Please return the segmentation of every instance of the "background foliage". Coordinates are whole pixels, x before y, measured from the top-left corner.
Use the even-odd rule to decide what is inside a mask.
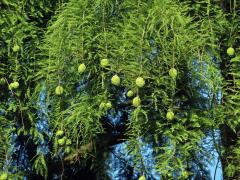
[[[140,148],[146,144],[153,143],[157,170],[163,179],[210,178],[205,163],[213,158],[211,151],[204,151],[203,139],[209,136],[215,147],[208,147],[209,150],[217,149],[222,164],[225,178],[239,178],[239,109],[238,105],[239,97],[239,5],[237,1],[220,1],[200,0],[196,2],[167,0],[137,1],[96,0],[44,1],[25,0],[17,1],[5,0],[0,3],[1,7],[0,23],[1,31],[0,70],[2,90],[0,94],[1,102],[0,130],[2,138],[0,140],[0,165],[3,173],[7,172],[9,177],[26,176],[30,178],[39,177],[52,179],[56,176],[60,178],[68,177],[72,174],[83,176],[82,172],[96,174],[95,179],[109,179],[104,162],[112,145],[127,141],[126,151],[134,157],[133,166],[142,175],[148,176],[147,168]],[[141,88],[136,86],[135,81],[137,77],[145,78],[145,86]],[[119,86],[112,85],[111,78],[115,75],[119,75],[121,82]],[[226,54],[227,47],[235,47],[236,54],[230,57]],[[138,96],[141,100],[140,107],[134,107],[131,100]],[[110,116],[116,117],[120,115],[121,123],[111,124]],[[168,75],[171,68],[175,68],[178,74],[176,79]],[[174,120],[167,120],[166,115],[170,109],[175,115]],[[11,82],[18,82],[20,86],[16,89],[8,88]],[[87,68],[83,73],[79,73],[78,68],[83,62]],[[110,66],[102,67],[100,61],[107,58]],[[57,96],[56,91],[57,86],[63,87],[63,94]],[[134,97],[128,98],[125,93],[131,89],[134,93]],[[112,108],[103,108],[100,104],[111,102]],[[58,131],[63,131],[63,135],[57,135]]]

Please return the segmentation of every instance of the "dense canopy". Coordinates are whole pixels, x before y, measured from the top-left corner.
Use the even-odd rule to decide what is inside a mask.
[[[2,0],[0,4],[0,84],[1,88],[0,121],[0,180],[28,177],[26,179],[117,179],[117,177],[110,177],[107,170],[110,166],[106,161],[115,145],[125,143],[124,149],[131,158],[132,171],[121,175],[120,179],[154,179],[144,156],[143,147],[151,145],[154,156],[154,168],[162,179],[211,179],[207,164],[217,158],[223,170],[223,179],[238,179],[240,175],[240,118],[240,58],[239,45],[240,3],[236,0],[113,0],[54,0],[50,1],[38,0]]]

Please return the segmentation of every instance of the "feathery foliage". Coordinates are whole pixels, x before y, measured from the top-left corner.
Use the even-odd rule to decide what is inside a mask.
[[[220,5],[221,1],[200,0],[196,2],[188,0],[181,1],[169,0],[121,0],[101,0],[37,1],[32,0],[15,2],[10,0],[4,0],[1,4],[0,26],[2,30],[1,35],[0,65],[1,103],[0,129],[3,137],[0,141],[0,167],[5,171],[13,174],[22,171],[19,175],[39,174],[46,179],[54,163],[62,164],[59,173],[62,179],[68,167],[79,166],[84,169],[90,163],[99,178],[107,176],[102,162],[109,151],[108,147],[119,141],[128,141],[126,150],[134,157],[133,168],[144,175],[148,175],[141,149],[142,145],[153,142],[157,170],[164,179],[210,178],[209,172],[205,167],[207,159],[213,158],[211,153],[207,152],[202,142],[206,137],[211,137],[219,156],[226,155],[232,163],[225,169],[228,176],[235,176],[235,172],[239,172],[239,149],[237,143],[232,145],[232,155],[225,153],[224,144],[216,142],[214,131],[227,124],[238,136],[239,132],[239,68],[239,49],[235,49],[237,54],[230,59],[226,54],[226,46],[239,46],[238,29],[239,10],[235,0],[231,5],[230,12],[226,13]],[[117,116],[118,112],[123,113],[124,130],[119,138],[109,137],[108,132],[112,129],[107,122],[109,115]],[[6,164],[9,158],[13,163],[17,150],[11,150],[11,144],[15,141],[23,149],[21,153],[25,154],[28,160],[26,167],[13,168],[15,163]],[[139,76],[145,80],[143,87],[136,86],[136,80]],[[109,59],[109,65],[102,66],[101,59]],[[13,88],[12,82],[19,82],[19,88]],[[127,97],[127,91],[133,91],[133,97]],[[137,104],[132,104],[135,97],[139,97]],[[174,68],[176,75],[171,75],[170,70]],[[39,115],[41,111],[44,118]]]

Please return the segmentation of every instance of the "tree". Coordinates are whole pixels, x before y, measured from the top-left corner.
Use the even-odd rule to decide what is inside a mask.
[[[51,17],[58,5],[57,1],[46,2],[44,1],[36,1],[32,0],[26,1],[3,0],[0,3],[1,16],[0,14],[0,25],[1,29],[0,36],[0,59],[1,92],[0,96],[1,100],[1,114],[0,129],[1,133],[0,146],[0,167],[3,172],[9,172],[9,178],[14,177],[19,177],[25,174],[30,176],[33,172],[28,170],[32,165],[31,159],[36,155],[37,145],[39,142],[39,138],[43,137],[37,128],[38,116],[37,101],[33,101],[37,94],[34,93],[36,85],[34,79],[34,75],[36,72],[36,63],[40,52],[38,47],[43,37],[47,22]]]
[[[239,45],[238,32],[239,7],[236,1],[231,2],[231,7],[224,1],[201,0],[197,2],[193,1],[154,0],[150,1],[129,0],[125,1],[101,0],[94,1],[84,0],[71,0],[63,2],[30,1],[26,5],[23,0],[16,3],[12,1],[2,1],[3,13],[0,24],[3,28],[2,35],[1,67],[2,85],[1,99],[3,112],[0,124],[2,135],[0,154],[2,158],[0,164],[10,177],[19,176],[27,176],[31,178],[42,177],[52,179],[57,173],[59,178],[70,177],[73,171],[78,175],[73,178],[92,175],[92,179],[108,179],[105,161],[111,146],[123,142],[127,142],[127,150],[134,158],[132,168],[136,169],[140,176],[148,176],[147,166],[142,155],[142,146],[153,143],[157,170],[163,179],[210,178],[204,165],[207,160],[202,157],[211,157],[210,153],[202,153],[205,147],[200,143],[204,137],[211,136],[215,146],[220,156],[225,178],[239,178],[239,149],[237,144],[238,122],[235,118],[238,112],[238,67],[239,55],[233,56],[230,62],[226,50],[230,46],[236,47]],[[214,132],[220,128],[221,132],[222,144],[218,142]],[[119,118],[120,123],[112,124],[112,117]],[[229,144],[228,138],[235,140]],[[16,146],[9,146],[14,142]],[[235,49],[237,55],[239,49]]]
[[[239,87],[238,82],[239,54],[227,56],[224,52],[228,51],[228,55],[230,51],[227,46],[234,47],[239,47],[239,14],[239,10],[240,4],[236,1],[223,1],[223,6],[228,15],[228,18],[231,23],[231,27],[222,38],[223,43],[220,44],[222,61],[220,65],[221,72],[224,79],[223,90],[222,105],[217,112],[221,112],[219,117],[224,123],[220,125],[223,150],[223,155],[221,156],[222,164],[224,171],[224,179],[228,179],[228,177],[234,179],[238,179],[240,176],[239,161],[240,163],[239,152],[239,129],[238,108],[238,101],[239,97],[238,92]]]

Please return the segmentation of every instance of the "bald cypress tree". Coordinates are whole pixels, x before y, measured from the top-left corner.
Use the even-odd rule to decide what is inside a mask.
[[[126,151],[133,157],[132,168],[137,171],[139,176],[150,177],[142,152],[142,146],[152,143],[155,156],[155,167],[162,179],[210,178],[206,163],[213,155],[208,151],[204,151],[205,147],[201,140],[210,136],[215,146],[208,149],[217,149],[222,162],[225,177],[238,178],[238,155],[237,134],[238,122],[235,118],[238,112],[238,74],[238,40],[239,11],[236,0],[232,2],[230,7],[226,2],[203,0],[196,2],[191,1],[157,0],[150,1],[130,0],[123,1],[109,0],[69,0],[71,1],[45,3],[39,0],[37,4],[30,0],[26,5],[22,0],[18,3],[7,1],[3,3],[3,18],[1,26],[5,29],[2,34],[1,68],[2,86],[5,90],[1,92],[2,106],[3,111],[0,124],[2,130],[0,165],[9,177],[19,176],[38,177],[53,179],[57,174],[57,178],[77,178],[108,179],[106,160],[112,146],[127,141]],[[226,51],[229,46],[235,47],[235,56],[229,56]],[[218,142],[215,131],[221,129],[222,144]],[[114,117],[120,118],[120,123],[111,123]],[[233,137],[234,141],[228,151],[229,141]],[[8,159],[18,162],[7,164]],[[13,16],[13,12],[19,12],[18,17]],[[13,33],[19,39],[12,38]],[[21,160],[28,159],[28,163]],[[228,132],[234,132],[233,136]],[[10,147],[12,143],[17,145]]]
[[[238,81],[239,71],[239,43],[240,45],[239,36],[239,27],[240,7],[240,3],[237,1],[229,1],[225,0],[227,1],[222,1],[222,6],[225,11],[228,19],[231,24],[230,29],[222,36],[220,46],[222,61],[220,67],[223,79],[223,88],[222,105],[217,112],[220,112],[219,117],[224,123],[220,125],[223,152],[221,157],[224,174],[224,179],[238,179],[240,176],[240,171],[239,167],[240,163],[239,148],[239,133],[240,131],[238,114],[239,108],[239,85]]]

